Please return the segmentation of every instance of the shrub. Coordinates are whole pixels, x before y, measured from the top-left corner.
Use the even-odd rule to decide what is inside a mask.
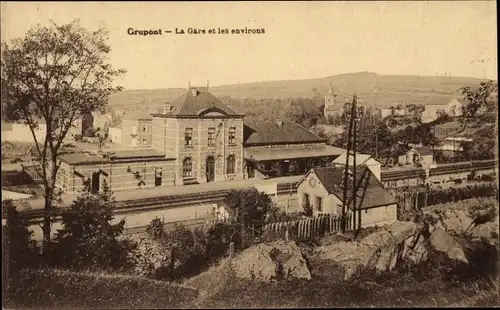
[[[151,221],[151,222],[146,228],[146,232],[156,239],[160,239],[163,236],[164,232],[164,223],[161,219],[157,218],[156,218]]]
[[[124,229],[124,219],[116,224],[111,224],[114,218],[113,214],[116,203],[108,187],[104,183],[103,193],[96,195],[86,193],[75,200],[68,211],[62,215],[62,224],[63,228],[57,231],[52,248],[52,263],[57,266],[80,270],[89,268],[106,269],[127,269],[132,266],[128,255],[137,245],[129,240],[118,240]]]
[[[38,262],[38,256],[36,247],[31,239],[32,233],[28,229],[27,223],[23,220],[13,205],[11,200],[2,201],[2,208],[3,216],[6,220],[6,226],[3,227],[2,242],[4,258],[3,269],[3,277],[6,282],[4,288],[9,292],[10,287],[15,287],[17,276],[23,268],[35,266]]]

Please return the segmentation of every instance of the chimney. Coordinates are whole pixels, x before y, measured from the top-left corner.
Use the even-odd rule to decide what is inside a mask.
[[[198,90],[195,88],[193,88],[189,91],[191,91],[191,95],[195,97],[199,94]]]
[[[169,102],[165,103],[165,104],[163,108],[163,114],[168,114],[171,110],[171,104],[172,103]]]
[[[281,128],[283,124],[283,121],[281,120],[277,120],[277,124],[279,128],[280,127]]]

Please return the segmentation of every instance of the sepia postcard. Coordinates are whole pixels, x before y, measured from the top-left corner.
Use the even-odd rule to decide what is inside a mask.
[[[495,1],[412,1],[68,2],[1,2],[2,298],[2,308],[91,309],[198,308],[499,307],[499,238],[497,8]]]

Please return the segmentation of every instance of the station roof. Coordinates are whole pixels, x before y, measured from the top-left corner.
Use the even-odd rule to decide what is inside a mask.
[[[330,156],[337,156],[343,153],[345,150],[340,148],[324,145],[319,145],[316,147],[309,146],[299,147],[290,147],[282,146],[269,148],[264,146],[244,149],[244,155],[245,159],[257,161],[276,160],[280,160],[304,158],[308,158]]]
[[[296,122],[285,120],[276,120],[260,121],[248,119],[245,119],[244,123],[245,127],[244,129],[245,139],[244,143],[246,146],[253,145],[278,144],[289,144],[326,142],[326,140],[319,137],[307,129]]]

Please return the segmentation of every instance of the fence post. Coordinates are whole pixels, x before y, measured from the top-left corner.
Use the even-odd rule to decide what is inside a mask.
[[[231,259],[234,253],[234,242],[231,242],[229,246],[229,259]]]

